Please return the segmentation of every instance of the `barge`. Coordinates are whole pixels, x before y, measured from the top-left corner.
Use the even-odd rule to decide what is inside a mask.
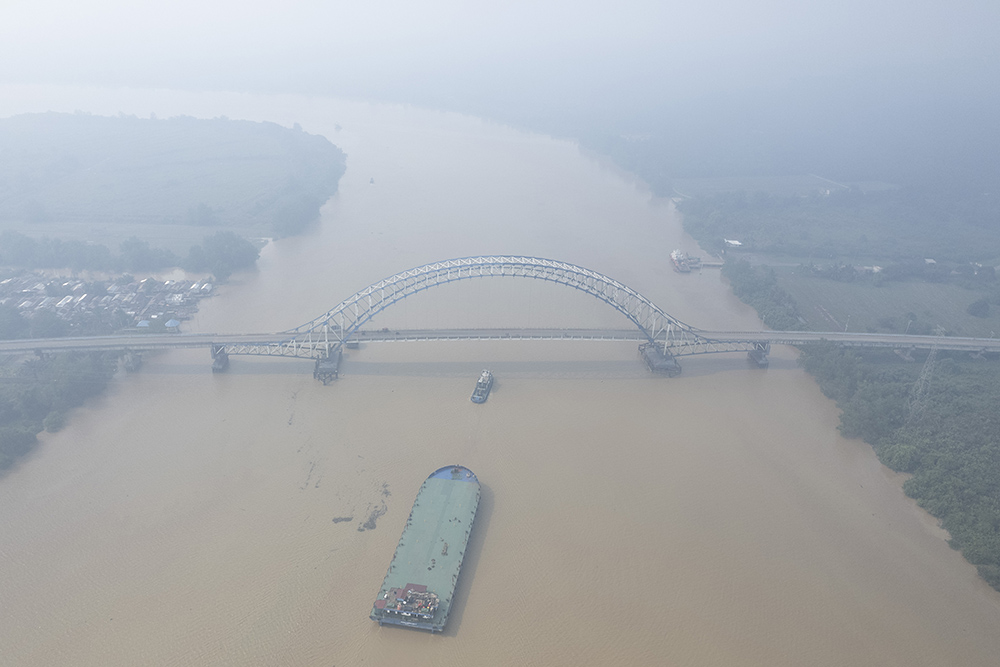
[[[686,254],[678,249],[674,249],[670,254],[670,258],[674,266],[675,271],[683,273],[687,273],[691,271],[691,267],[688,263]]]
[[[480,497],[480,483],[472,471],[462,466],[454,465],[438,469],[425,480],[418,493],[384,580],[369,617],[381,625],[388,624],[439,632],[443,630],[449,614]]]
[[[471,397],[471,401],[475,403],[484,403],[487,399],[492,387],[493,381],[493,374],[488,370],[483,370],[478,380]]]
[[[701,257],[688,254],[678,249],[674,249],[670,254],[670,258],[677,272],[686,273],[700,269],[704,266]]]

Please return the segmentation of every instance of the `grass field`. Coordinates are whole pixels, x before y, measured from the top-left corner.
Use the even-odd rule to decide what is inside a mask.
[[[940,326],[950,335],[981,337],[1000,335],[1000,308],[993,307],[989,317],[981,318],[971,316],[965,311],[969,304],[982,297],[982,293],[966,289],[957,285],[920,282],[890,282],[878,287],[863,282],[845,283],[808,276],[794,275],[791,268],[780,267],[775,269],[780,284],[796,301],[809,329],[819,331],[848,330],[858,332],[873,331],[903,333],[909,323],[909,333],[929,333]]]

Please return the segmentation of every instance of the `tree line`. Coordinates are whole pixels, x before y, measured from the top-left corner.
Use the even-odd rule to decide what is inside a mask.
[[[804,321],[800,314],[797,304],[790,294],[778,285],[776,276],[773,270],[757,270],[745,258],[734,261],[728,261],[723,265],[722,273],[729,281],[734,294],[744,302],[755,308],[765,325],[772,329],[787,331],[805,329]]]
[[[722,238],[740,239],[745,249],[767,254],[832,260],[839,257],[878,258],[880,263],[898,265],[901,279],[914,272],[932,274],[945,268],[924,265],[924,257],[961,266],[971,262],[992,263],[1000,256],[1000,237],[995,232],[995,222],[1000,216],[1000,200],[961,191],[906,187],[879,191],[863,191],[856,188],[838,189],[809,196],[784,196],[762,192],[739,191],[682,200],[676,204],[683,216],[685,229],[705,248],[722,249]]]
[[[951,535],[950,545],[960,550],[990,585],[1000,591],[1000,419],[996,410],[1000,402],[1000,364],[996,360],[974,359],[955,353],[942,353],[932,367],[925,391],[918,393],[916,386],[923,364],[906,363],[890,351],[859,352],[830,343],[803,346],[800,363],[817,381],[824,394],[837,402],[841,412],[839,429],[845,437],[863,439],[871,445],[882,462],[894,470],[913,474],[903,487],[905,492],[936,518]],[[725,264],[724,271],[737,297],[754,307],[772,329],[803,329],[794,299],[778,286],[773,271],[753,267],[743,260]]]
[[[178,224],[251,230],[253,235],[282,237],[296,234],[319,218],[320,207],[337,191],[338,183],[346,168],[346,155],[324,137],[277,125],[225,119],[104,117],[81,113],[71,114],[20,114],[0,121],[0,221],[32,224],[50,222],[87,228],[95,221],[123,224]]]
[[[997,362],[940,352],[922,394],[915,389],[921,365],[905,364],[890,352],[859,352],[826,343],[804,347],[801,361],[804,368],[816,378],[824,394],[835,400],[842,411],[839,428],[845,437],[860,438],[871,444],[882,462],[894,470],[913,475],[903,486],[905,493],[938,519],[951,536],[950,541],[994,588],[1000,591],[1000,419],[996,409],[1000,402],[1000,366]]]
[[[149,272],[178,267],[194,272],[211,272],[217,280],[225,280],[235,271],[253,266],[259,256],[259,251],[254,244],[232,231],[219,231],[204,238],[202,244],[192,246],[187,256],[181,258],[168,249],[156,248],[134,236],[123,240],[116,255],[106,245],[74,240],[65,241],[57,238],[36,239],[15,231],[8,230],[0,233],[0,266],[33,269],[67,268],[76,271],[87,270],[117,272]]]
[[[37,442],[37,434],[44,430],[52,432],[62,429],[67,411],[82,404],[86,399],[102,392],[115,373],[117,360],[114,355],[107,353],[64,353],[41,356],[16,365],[3,368],[0,375],[0,469],[7,469],[20,457],[28,453]]]

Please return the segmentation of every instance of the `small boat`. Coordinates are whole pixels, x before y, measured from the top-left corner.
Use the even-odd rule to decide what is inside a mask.
[[[493,381],[493,374],[488,370],[483,370],[477,382],[474,390],[471,396],[471,401],[475,403],[484,403],[487,399],[492,387]]]

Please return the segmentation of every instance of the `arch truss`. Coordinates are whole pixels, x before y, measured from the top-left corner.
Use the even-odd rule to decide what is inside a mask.
[[[383,279],[359,291],[319,317],[283,333],[284,340],[263,344],[225,345],[226,353],[325,358],[336,358],[345,343],[359,339],[362,332],[365,341],[396,340],[487,339],[556,339],[569,337],[579,339],[632,339],[655,346],[668,356],[753,350],[757,341],[714,340],[701,331],[684,323],[665,312],[640,293],[613,278],[587,268],[561,261],[534,257],[506,255],[486,255],[440,261],[413,268]],[[631,332],[598,330],[566,336],[552,330],[511,330],[487,332],[479,330],[410,332],[406,335],[361,329],[375,316],[403,299],[436,286],[463,280],[489,277],[527,278],[548,281],[582,291],[612,306],[629,320],[634,327]]]
[[[538,279],[571,287],[591,295],[607,303],[627,317],[650,342],[687,333],[694,335],[695,329],[681,322],[663,311],[644,296],[620,282],[598,272],[565,262],[535,257],[498,255],[488,255],[454,259],[428,264],[401,272],[377,282],[356,293],[326,313],[286,333],[294,335],[322,333],[336,343],[347,342],[366,323],[383,310],[412,295],[439,285],[469,279],[491,277],[509,277]]]

